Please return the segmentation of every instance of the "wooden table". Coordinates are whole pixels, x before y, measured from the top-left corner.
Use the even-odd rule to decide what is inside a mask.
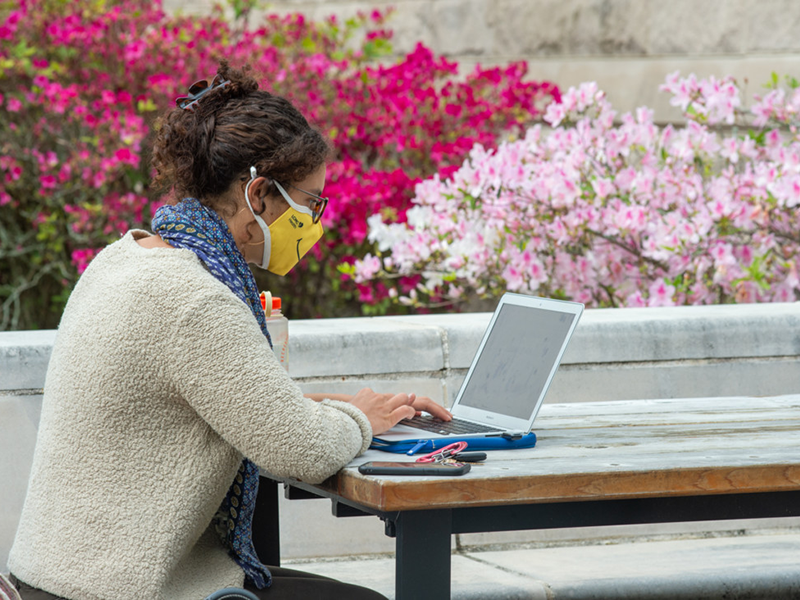
[[[374,514],[386,522],[386,534],[396,538],[396,600],[442,599],[450,596],[450,536],[455,533],[792,516],[800,516],[800,394],[768,398],[730,398],[630,401],[544,405],[534,427],[539,439],[534,449],[491,453],[485,464],[474,466],[469,474],[455,478],[362,476],[355,467],[366,460],[392,460],[394,455],[371,451],[317,487],[293,480],[264,478],[254,527],[259,554],[268,561],[279,565],[277,483],[285,483],[288,497],[330,497],[335,516]]]

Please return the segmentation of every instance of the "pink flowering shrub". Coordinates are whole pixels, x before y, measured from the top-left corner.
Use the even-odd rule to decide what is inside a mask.
[[[365,218],[380,210],[384,216],[402,223],[416,183],[440,170],[446,174],[459,165],[475,142],[491,147],[503,136],[522,132],[559,93],[555,86],[525,81],[525,65],[515,63],[503,69],[478,69],[456,81],[456,65],[436,57],[423,46],[392,64],[379,66],[374,59],[387,55],[391,33],[384,29],[386,15],[376,12],[342,23],[333,18],[315,24],[296,14],[283,17],[268,15],[254,28],[246,26],[251,0],[229,0],[238,18],[229,23],[219,10],[206,17],[169,16],[157,0],[5,0],[0,11],[0,329],[55,327],[64,303],[77,278],[101,248],[131,227],[148,227],[153,210],[162,200],[150,191],[149,138],[157,113],[170,106],[195,80],[212,76],[222,56],[235,65],[250,64],[261,79],[263,88],[288,97],[332,140],[338,156],[330,167],[326,194],[332,198],[323,223],[329,232],[313,254],[285,279],[258,274],[261,287],[283,297],[291,317],[357,314],[356,288],[342,280],[335,266],[367,251]],[[379,299],[386,296],[385,285],[361,285],[360,296]]]
[[[436,175],[418,184],[406,224],[392,224],[371,216],[369,236],[379,251],[343,268],[359,282],[384,281],[395,301],[408,305],[456,305],[477,298],[492,298],[507,291],[576,300],[591,306],[657,306],[740,302],[793,301],[800,299],[800,132],[800,86],[792,79],[782,88],[775,77],[770,90],[745,108],[738,85],[732,78],[700,80],[674,73],[662,87],[686,116],[686,127],[657,127],[647,107],[618,116],[593,82],[571,89],[546,110],[545,120],[551,128],[535,125],[520,139],[491,150],[477,144],[461,167],[447,178]],[[406,293],[390,285],[395,278],[417,276],[417,284]]]
[[[391,221],[403,222],[417,183],[436,172],[446,174],[455,170],[476,142],[493,148],[502,136],[519,135],[542,114],[543,108],[560,94],[553,84],[524,81],[527,71],[525,63],[514,63],[504,68],[477,69],[456,81],[457,64],[435,57],[431,51],[420,45],[411,53],[388,67],[365,64],[355,76],[324,78],[321,72],[309,77],[293,74],[283,93],[294,100],[330,136],[338,152],[338,160],[329,166],[325,195],[332,199],[322,220],[327,231],[326,244],[314,248],[317,262],[291,272],[285,279],[285,294],[296,302],[307,302],[306,315],[381,314],[390,306],[387,289],[381,282],[360,284],[355,296],[347,277],[342,284],[336,265],[352,262],[373,247],[367,239],[367,218],[376,213]],[[331,294],[336,292],[342,300],[333,304]]]

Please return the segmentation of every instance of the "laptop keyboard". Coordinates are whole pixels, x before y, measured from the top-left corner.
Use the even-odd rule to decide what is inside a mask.
[[[486,426],[455,418],[450,421],[443,421],[430,415],[419,415],[409,419],[403,419],[399,424],[412,427],[426,431],[444,435],[445,434],[451,435],[485,433],[500,432],[504,430],[488,426]]]

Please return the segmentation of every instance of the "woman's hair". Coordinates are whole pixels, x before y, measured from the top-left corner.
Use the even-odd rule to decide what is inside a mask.
[[[152,163],[157,173],[153,185],[163,190],[171,189],[175,200],[184,197],[194,197],[216,210],[226,210],[222,197],[234,181],[242,177],[250,178],[249,167],[255,166],[259,175],[283,183],[291,183],[303,180],[328,160],[331,149],[326,139],[310,125],[300,112],[286,99],[258,89],[257,81],[243,69],[233,69],[223,59],[217,72],[221,80],[231,82],[206,92],[194,105],[193,111],[178,107],[168,112],[157,121]],[[271,182],[267,193],[276,195],[277,191]]]

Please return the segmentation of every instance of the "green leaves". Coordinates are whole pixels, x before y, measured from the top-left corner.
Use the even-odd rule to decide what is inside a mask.
[[[378,38],[368,41],[364,44],[363,49],[365,59],[372,60],[384,57],[390,55],[392,51],[392,45],[388,40],[381,38]]]
[[[137,103],[137,109],[140,113],[156,111],[158,108],[151,98],[149,97],[143,100],[139,100]]]
[[[764,146],[766,139],[766,130],[762,129],[757,131],[749,129],[747,133],[747,136],[760,146]]]
[[[266,2],[259,0],[225,0],[225,5],[226,3],[233,13],[234,20],[246,19],[253,9],[260,9],[266,7]]]
[[[340,263],[337,267],[338,272],[345,275],[351,277],[355,275],[355,267],[353,264],[345,263]]]
[[[743,282],[750,281],[756,284],[763,290],[769,290],[771,286],[768,266],[771,261],[766,255],[757,255],[745,269],[747,276],[736,279],[731,282],[736,286]]]

